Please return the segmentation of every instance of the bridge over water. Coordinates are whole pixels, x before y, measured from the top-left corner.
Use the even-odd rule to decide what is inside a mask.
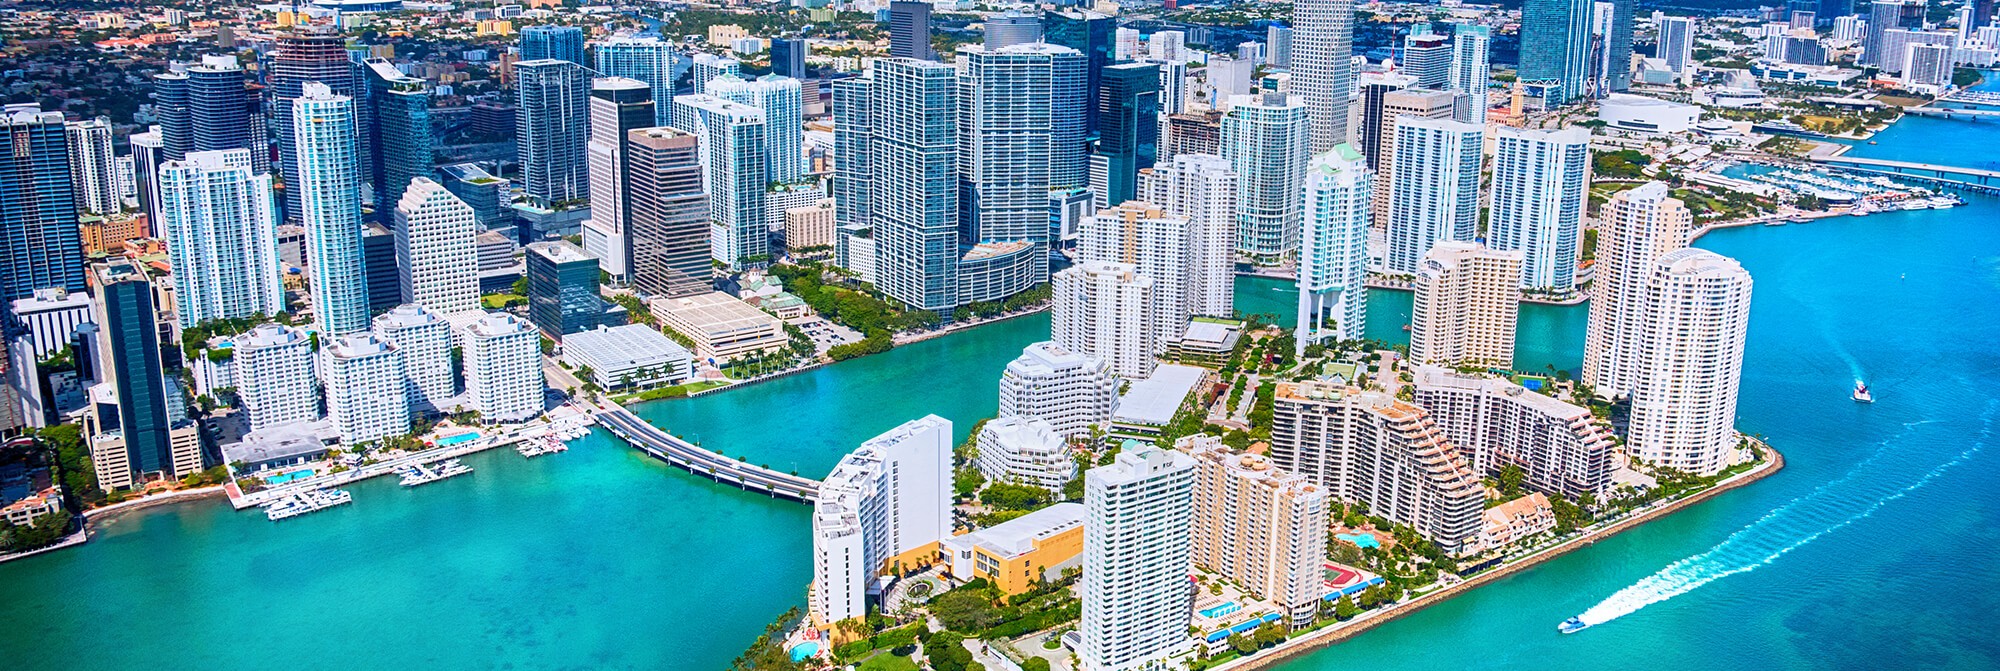
[[[621,406],[611,404],[596,416],[600,425],[639,449],[671,465],[694,474],[750,491],[764,493],[773,497],[811,504],[816,497],[821,483],[813,479],[772,470],[713,452],[673,435],[646,422]]]
[[[1828,167],[1863,173],[1893,176],[1944,187],[1957,188],[1989,193],[2000,193],[2000,171],[1935,164],[1841,156],[1811,157],[1812,161]]]

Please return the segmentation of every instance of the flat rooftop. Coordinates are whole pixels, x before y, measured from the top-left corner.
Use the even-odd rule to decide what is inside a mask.
[[[778,322],[776,318],[737,298],[722,292],[712,292],[687,297],[655,299],[653,305],[659,310],[669,313],[672,317],[706,333],[721,334],[741,331],[746,329],[771,328]]]
[[[638,367],[648,367],[668,362],[685,361],[692,356],[685,348],[649,326],[642,324],[629,324],[615,327],[603,327],[565,335],[563,341],[565,352],[598,363],[599,370],[610,371]]]
[[[946,543],[960,547],[976,547],[983,548],[1003,557],[1015,557],[1034,550],[1036,541],[1051,537],[1083,524],[1087,511],[1083,504],[1072,502],[1061,502],[991,527],[945,540]]]
[[[1202,368],[1175,364],[1162,364],[1146,379],[1133,382],[1124,395],[1120,397],[1118,410],[1113,422],[1154,426],[1163,426],[1170,422],[1187,397],[1196,387],[1208,370]]]

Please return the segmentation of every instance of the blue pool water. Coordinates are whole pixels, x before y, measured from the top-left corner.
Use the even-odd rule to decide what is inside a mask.
[[[1230,614],[1236,612],[1241,609],[1240,604],[1232,601],[1198,611],[1201,616],[1205,618],[1214,618]]]
[[[789,651],[792,661],[797,662],[802,661],[817,654],[819,650],[819,642],[808,641],[792,647]]]
[[[437,446],[450,446],[480,438],[480,434],[476,432],[468,432],[440,438],[435,441]]]
[[[282,484],[312,476],[315,472],[310,469],[303,469],[269,477],[264,479],[267,484],[272,485]]]
[[[1336,534],[1337,538],[1350,542],[1363,549],[1370,549],[1379,548],[1380,544],[1376,537],[1370,534],[1364,533],[1346,533],[1344,534]]]

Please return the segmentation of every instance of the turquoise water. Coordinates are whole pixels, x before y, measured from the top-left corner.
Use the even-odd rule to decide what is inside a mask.
[[[1353,543],[1356,547],[1363,549],[1372,549],[1380,547],[1380,543],[1374,535],[1365,533],[1344,533],[1342,534],[1335,534],[1337,538]]]
[[[285,473],[264,479],[267,484],[272,485],[277,485],[312,476],[316,473],[310,469],[304,469]]]
[[[478,439],[481,435],[476,432],[467,432],[441,438],[435,441],[436,445],[442,447],[449,446]]]
[[[1219,605],[1199,610],[1198,613],[1205,618],[1214,618],[1236,612],[1241,609],[1240,605],[1234,601],[1230,601]]]
[[[1970,196],[1970,207],[1715,232],[1700,244],[1740,259],[1757,279],[1740,423],[1785,449],[1789,466],[1781,474],[1288,664],[1287,670],[1485,668],[1512,669],[1645,668],[1757,669],[2000,668],[1992,614],[2000,611],[2000,499],[1989,441],[2000,393],[2000,199]],[[720,669],[778,613],[800,603],[808,574],[807,508],[722,487],[649,460],[599,431],[561,455],[528,461],[501,449],[465,458],[480,474],[406,491],[385,478],[350,486],[356,502],[278,525],[212,500],[141,511],[111,520],[88,545],[0,566],[0,668],[13,669],[235,668],[255,650],[286,650],[291,668]],[[689,438],[752,461],[816,476],[861,440],[929,411],[954,420],[961,435],[995,408],[997,372],[1024,344],[1046,338],[1047,316],[1024,318],[721,394],[645,405],[639,413]],[[1983,148],[2000,147],[2000,125],[1909,118],[1857,155],[2000,167]],[[1583,308],[1524,307],[1517,369],[1575,368]],[[1612,605],[1669,597],[1569,637],[1552,627],[1637,584],[1651,591]],[[1370,335],[1401,342],[1410,294],[1374,292]],[[1289,313],[1294,297],[1262,280],[1238,282],[1244,309]],[[1853,377],[1867,379],[1879,400],[1864,407],[1846,399]],[[701,613],[703,627],[684,626],[689,613]]]
[[[801,661],[819,653],[819,643],[815,642],[805,642],[792,647],[789,651],[790,656],[793,661]]]

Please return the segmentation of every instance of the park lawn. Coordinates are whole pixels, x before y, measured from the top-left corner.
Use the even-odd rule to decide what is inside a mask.
[[[481,296],[482,307],[491,310],[503,309],[516,304],[525,304],[525,297],[508,293],[495,293]]]
[[[860,671],[917,671],[918,667],[911,657],[893,655],[888,650],[883,650],[862,662],[859,666]]]

